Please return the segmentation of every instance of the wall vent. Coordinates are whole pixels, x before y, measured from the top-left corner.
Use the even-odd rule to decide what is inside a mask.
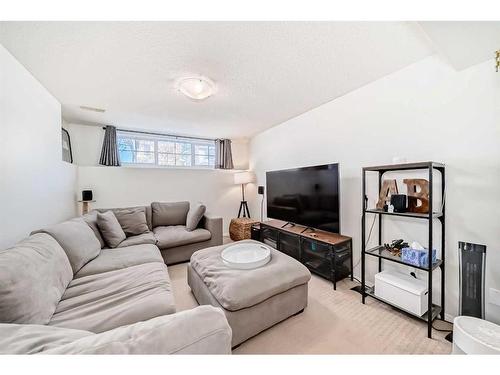
[[[80,106],[81,109],[84,110],[96,112],[103,113],[107,110],[103,109],[97,108],[86,106]]]

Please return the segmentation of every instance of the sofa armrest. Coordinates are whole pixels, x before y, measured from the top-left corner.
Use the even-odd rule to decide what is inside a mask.
[[[118,328],[105,332],[81,338],[71,343],[45,351],[44,354],[230,354],[232,334],[231,329],[222,310],[211,306],[200,306],[193,309],[155,318],[149,320]]]
[[[202,224],[203,228],[208,230],[211,234],[211,241],[214,245],[221,245],[223,242],[223,219],[220,217],[210,217],[205,215],[203,219]]]
[[[95,334],[91,332],[80,330],[45,325],[29,324],[15,324],[7,323],[5,324],[0,324],[0,354],[35,354],[73,342],[87,336],[94,336]]]

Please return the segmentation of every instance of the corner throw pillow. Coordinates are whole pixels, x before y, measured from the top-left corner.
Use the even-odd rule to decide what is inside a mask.
[[[200,203],[197,203],[191,207],[187,215],[186,227],[187,231],[192,231],[197,228],[198,225],[200,221],[204,215],[206,211],[206,206]]]
[[[126,239],[126,236],[117,219],[115,215],[112,211],[105,211],[107,212],[97,214],[97,223],[100,231],[105,241],[110,248],[116,248],[122,241]]]
[[[148,227],[144,208],[137,208],[133,209],[114,210],[114,213],[118,221],[124,232],[127,237],[143,234],[149,232],[149,227]]]

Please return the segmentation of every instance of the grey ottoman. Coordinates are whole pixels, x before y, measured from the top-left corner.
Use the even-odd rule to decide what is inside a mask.
[[[308,285],[311,275],[306,267],[294,259],[272,248],[272,259],[267,265],[251,270],[238,270],[227,267],[223,262],[220,256],[221,251],[232,244],[227,244],[197,251],[192,255],[188,270],[188,283],[198,303],[202,305],[210,305],[222,308],[232,329],[232,347],[236,346],[253,336],[289,317],[302,311],[307,305]],[[251,240],[243,242],[257,242]]]

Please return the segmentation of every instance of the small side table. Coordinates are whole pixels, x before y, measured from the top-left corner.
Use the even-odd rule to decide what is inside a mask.
[[[251,239],[251,229],[252,225],[259,222],[259,220],[248,218],[235,218],[230,221],[229,231],[231,240],[236,241],[247,239]]]
[[[82,215],[84,215],[88,213],[89,212],[90,204],[91,203],[96,202],[95,200],[87,201],[80,200],[77,202],[82,203]]]

